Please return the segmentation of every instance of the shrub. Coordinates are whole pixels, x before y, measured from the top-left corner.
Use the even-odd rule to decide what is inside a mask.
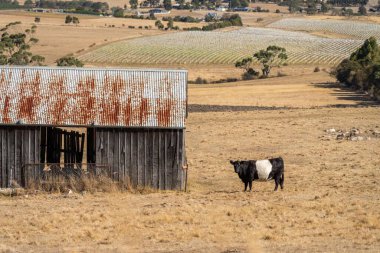
[[[208,84],[208,81],[207,80],[200,77],[197,77],[195,81],[193,82],[196,84]]]
[[[41,21],[40,17],[35,17],[34,21],[35,23],[39,23]]]
[[[66,56],[59,58],[56,62],[58,67],[59,66],[68,66],[83,67],[84,65],[80,60],[72,56]]]
[[[72,22],[73,18],[69,15],[67,15],[65,19],[65,23],[68,24]]]
[[[191,27],[189,28],[183,28],[184,31],[201,31],[202,29],[203,28],[195,27]]]
[[[255,69],[250,68],[250,69],[242,74],[242,79],[245,80],[250,80],[258,78],[260,73],[259,72],[254,70]]]
[[[320,72],[320,68],[318,66],[314,68],[314,72]]]

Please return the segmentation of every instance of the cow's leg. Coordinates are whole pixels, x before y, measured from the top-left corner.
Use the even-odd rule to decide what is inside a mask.
[[[245,185],[244,190],[245,192],[247,190],[248,182],[244,182]]]
[[[283,189],[284,179],[284,173],[282,173],[280,183],[281,191]]]
[[[274,178],[275,184],[274,192],[275,191],[277,191],[279,183],[280,183],[280,178],[281,177],[277,176]]]
[[[252,191],[252,181],[249,181],[249,191]]]

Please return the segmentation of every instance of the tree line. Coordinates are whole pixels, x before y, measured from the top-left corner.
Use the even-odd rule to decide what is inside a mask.
[[[73,12],[85,14],[95,14],[97,15],[105,12],[110,9],[108,3],[104,2],[81,1],[62,1],[42,0],[38,0],[40,1],[36,1],[36,7],[39,8],[46,8],[61,9],[70,10]]]
[[[372,96],[380,100],[380,48],[375,38],[371,37],[372,38],[367,39],[361,47],[351,54],[349,58],[343,60],[336,68],[333,72],[338,81],[353,89],[362,91],[367,92]]]
[[[219,21],[214,22],[204,26],[201,28],[199,27],[183,28],[183,30],[194,31],[211,31],[217,29],[233,26],[243,26],[242,20],[239,14],[224,14],[219,20]]]
[[[16,0],[0,0],[0,9],[16,9],[22,7],[18,4],[20,3]]]

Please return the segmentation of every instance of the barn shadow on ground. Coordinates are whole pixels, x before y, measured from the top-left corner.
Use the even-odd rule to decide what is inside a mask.
[[[355,101],[357,106],[372,107],[380,107],[380,102],[378,101],[373,100],[369,95],[362,92],[356,91],[355,91],[336,82],[328,82],[324,83],[317,83],[313,84],[314,87],[321,88],[332,89],[333,92],[332,95],[335,96],[338,100]],[[342,104],[337,104],[333,106],[342,107],[346,106]]]

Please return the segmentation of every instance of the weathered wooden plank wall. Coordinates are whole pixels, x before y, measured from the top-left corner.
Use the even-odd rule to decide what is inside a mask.
[[[9,126],[0,126],[0,133],[0,187],[9,187],[13,181],[17,182],[18,184],[23,185],[23,178],[22,165],[30,163],[40,163],[40,127]],[[30,168],[31,170],[40,168]]]
[[[129,179],[133,186],[145,186],[165,190],[173,189],[184,190],[186,182],[186,171],[181,167],[184,163],[184,129],[133,129],[111,128],[95,128],[96,141],[96,163],[101,164],[109,164],[111,167],[112,178],[119,180],[125,180]]]

